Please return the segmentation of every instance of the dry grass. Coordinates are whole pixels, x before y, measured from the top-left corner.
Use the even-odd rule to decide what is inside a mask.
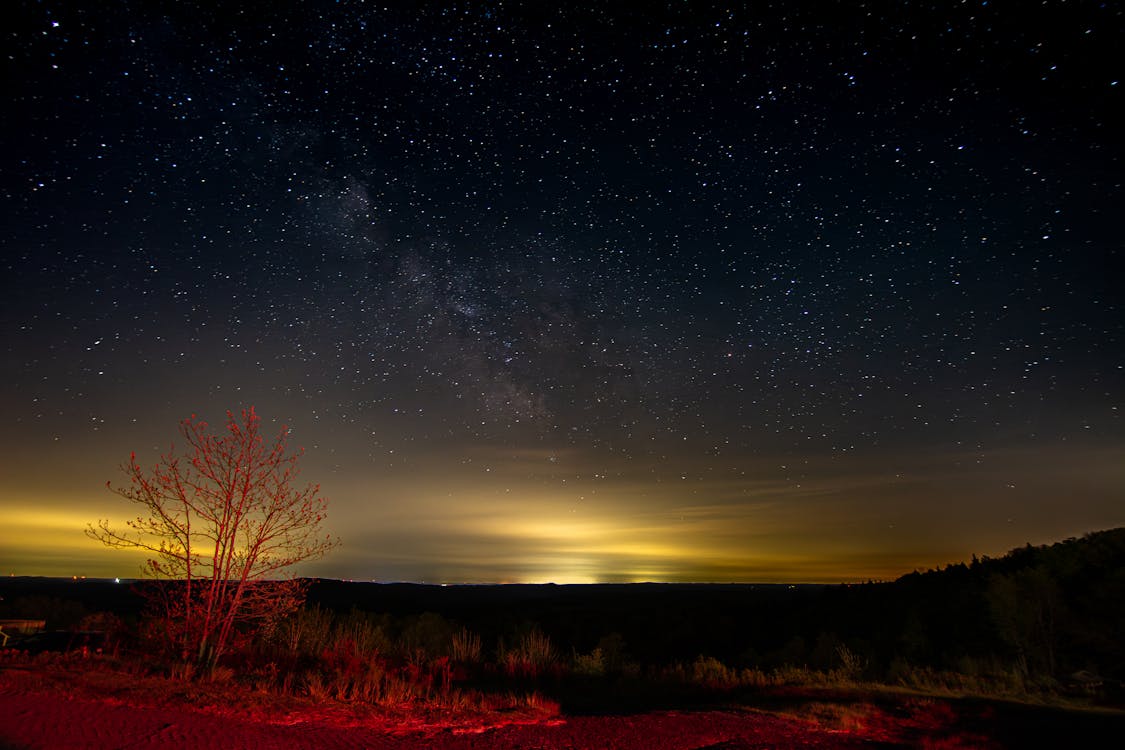
[[[288,693],[275,690],[263,690],[231,678],[189,680],[139,672],[126,663],[106,657],[50,654],[33,657],[22,655],[5,658],[0,667],[0,690],[40,694],[92,702],[141,707],[186,707],[200,712],[271,724],[317,723],[338,726],[378,726],[399,732],[436,727],[481,728],[552,720],[560,713],[558,704],[536,693],[487,694],[449,688],[440,700],[414,701],[409,693],[389,694],[383,704],[362,700],[360,695],[341,695],[338,684],[314,673],[306,675],[299,691]]]
[[[509,647],[501,641],[498,651],[498,660],[503,666],[508,675],[534,678],[549,671],[556,663],[556,657],[550,638],[536,627],[516,638],[515,644]]]
[[[478,664],[482,662],[483,651],[481,638],[467,629],[463,628],[452,637],[451,649],[453,661],[463,664]]]

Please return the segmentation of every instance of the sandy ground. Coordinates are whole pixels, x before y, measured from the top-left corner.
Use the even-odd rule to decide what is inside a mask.
[[[508,725],[481,731],[464,732],[452,727],[400,733],[369,726],[343,727],[309,721],[282,725],[202,713],[191,709],[170,707],[147,708],[56,696],[46,693],[0,692],[0,746],[3,750],[114,749],[125,750],[219,748],[224,750],[355,749],[383,749],[410,750],[424,748],[530,750],[603,748],[607,749],[648,748],[655,750],[740,750],[754,748],[870,748],[903,746],[821,729],[805,722],[751,712],[716,711],[696,712],[656,712],[625,716],[585,716],[564,718],[534,725]]]

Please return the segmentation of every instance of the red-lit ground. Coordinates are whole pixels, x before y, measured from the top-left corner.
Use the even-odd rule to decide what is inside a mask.
[[[221,748],[225,750],[262,750],[298,748],[393,748],[397,750],[438,747],[455,749],[578,748],[650,748],[654,750],[676,750],[692,748],[838,748],[917,747],[905,738],[881,740],[866,731],[829,730],[804,721],[751,712],[712,711],[700,712],[657,712],[626,716],[589,716],[565,718],[532,725],[509,725],[468,732],[453,727],[406,731],[370,726],[341,727],[316,721],[279,725],[195,712],[185,708],[142,708],[71,699],[55,699],[45,694],[0,694],[0,747],[33,749],[78,748]],[[946,739],[923,746],[947,748],[980,747],[976,742],[968,743]]]
[[[955,728],[966,718],[944,702],[923,700],[886,709],[869,704],[804,703],[799,718],[749,710],[657,711],[621,716],[585,716],[546,718],[534,723],[505,723],[503,716],[493,717],[488,725],[468,729],[463,723],[402,728],[402,722],[370,718],[360,721],[307,708],[302,712],[279,713],[200,710],[183,705],[137,705],[114,698],[101,700],[33,686],[0,673],[0,748],[32,750],[126,748],[138,750],[175,747],[262,750],[298,748],[393,748],[397,750],[438,747],[455,749],[648,748],[655,750],[778,748],[868,748],[923,747],[947,750],[1000,747],[980,734]]]

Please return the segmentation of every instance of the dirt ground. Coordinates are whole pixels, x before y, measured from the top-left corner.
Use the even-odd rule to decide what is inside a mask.
[[[221,748],[225,750],[354,749],[381,749],[449,748],[453,750],[582,748],[676,750],[775,748],[848,748],[905,747],[899,743],[878,742],[863,736],[819,728],[804,721],[742,711],[656,712],[625,716],[590,716],[559,718],[532,725],[510,725],[470,731],[447,728],[405,731],[392,731],[374,726],[341,727],[315,721],[295,721],[285,725],[198,712],[189,708],[139,707],[36,693],[0,692],[0,748],[7,750],[106,749]]]
[[[264,695],[247,700],[230,687],[216,694],[170,692],[169,686],[184,691],[183,684],[71,670],[0,669],[0,750],[155,750],[164,748],[242,750],[336,749],[407,750],[448,747],[452,750],[628,750],[745,750],[761,748],[925,748],[929,750],[1000,750],[1004,748],[1102,747],[1107,737],[1125,736],[1125,712],[1077,711],[992,701],[949,700],[906,695],[802,693],[760,696],[752,707],[700,710],[648,710],[622,714],[565,715],[552,711],[519,714],[496,711],[481,715],[421,714],[410,708],[396,714],[351,711],[348,707],[317,701],[270,702]],[[132,681],[122,690],[121,679]]]

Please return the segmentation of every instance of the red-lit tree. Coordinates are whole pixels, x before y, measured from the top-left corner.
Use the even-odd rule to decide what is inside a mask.
[[[304,587],[288,573],[293,564],[322,557],[338,542],[321,531],[327,501],[319,496],[319,485],[297,485],[299,452],[288,451],[288,429],[283,427],[274,443],[267,444],[259,434],[260,420],[251,406],[239,419],[229,412],[225,434],[208,433],[208,425],[194,416],[181,422],[180,430],[187,443],[182,457],[173,448],[147,473],[140,467],[134,453],[122,468],[131,481],[126,487],[106,487],[141,507],[145,511],[120,531],[104,519],[86,529],[88,535],[111,547],[143,550],[151,555],[144,568],[156,580],[144,590],[171,645],[184,660],[212,667],[229,648],[236,633],[254,634],[301,605]]]

